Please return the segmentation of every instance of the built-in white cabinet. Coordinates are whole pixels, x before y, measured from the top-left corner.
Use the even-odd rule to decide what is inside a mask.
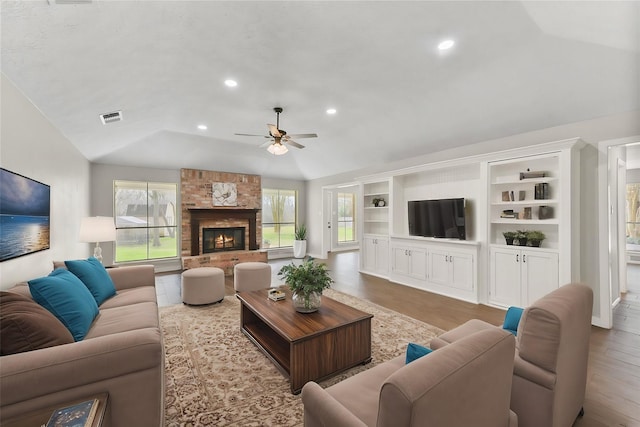
[[[389,235],[390,209],[391,205],[390,188],[390,184],[389,179],[385,180],[367,183],[363,184],[363,234]]]
[[[512,305],[525,306],[562,285],[580,280],[580,150],[585,144],[578,138],[564,140],[418,165],[359,178],[361,193],[358,220],[361,249],[361,271],[386,278],[393,282],[464,300],[504,307]],[[413,236],[408,224],[409,204],[414,201],[450,198],[465,198],[465,240]],[[510,245],[503,235],[510,231],[535,231],[544,233],[545,238],[539,247]]]
[[[537,250],[533,248],[529,249],[521,249],[497,247],[492,247],[490,251],[490,269],[491,273],[489,302],[497,305],[526,307],[536,300],[559,287],[558,263],[559,259],[558,253],[554,251]]]
[[[371,235],[367,235],[362,238],[361,261],[361,271],[383,277],[388,276],[389,262],[389,237],[381,235],[377,236]]]
[[[408,277],[420,280],[426,280],[427,274],[427,254],[426,249],[414,246],[394,245],[391,250],[392,262],[392,269],[394,274]]]
[[[475,283],[474,270],[474,254],[468,251],[452,250],[445,248],[434,247],[429,249],[428,264],[428,270],[430,271],[429,280],[434,283],[468,291],[473,291]]]
[[[441,239],[413,237],[404,238],[392,236],[390,241],[391,267],[389,279],[394,282],[457,298],[475,302],[479,300],[476,286],[478,249],[476,242]]]
[[[572,151],[572,143],[559,150],[488,162],[488,221],[489,265],[488,302],[500,306],[526,306],[562,285],[575,280],[579,277],[579,235],[574,213],[578,206],[579,154]],[[516,239],[513,243],[504,237],[505,232],[535,231],[543,233],[545,237],[539,247],[532,247],[531,241],[524,245]]]

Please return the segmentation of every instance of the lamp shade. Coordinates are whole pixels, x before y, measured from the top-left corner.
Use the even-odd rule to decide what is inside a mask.
[[[116,240],[116,231],[113,217],[87,217],[82,219],[80,227],[79,241],[88,243],[114,241]]]

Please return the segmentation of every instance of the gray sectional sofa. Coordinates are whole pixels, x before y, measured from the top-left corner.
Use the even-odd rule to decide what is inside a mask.
[[[145,265],[106,269],[115,286],[117,294],[99,305],[99,312],[83,340],[0,357],[0,424],[29,412],[106,392],[109,396],[108,418],[111,426],[160,426],[164,424],[164,353],[162,335],[160,328],[153,266]],[[27,284],[19,284],[7,291],[32,298]]]

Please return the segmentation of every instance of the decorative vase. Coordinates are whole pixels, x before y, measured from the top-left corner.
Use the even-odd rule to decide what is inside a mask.
[[[306,253],[306,240],[294,240],[293,245],[294,258],[304,258]]]
[[[301,292],[294,292],[292,296],[292,302],[294,307],[297,312],[304,313],[309,313],[314,312],[318,310],[321,304],[321,293],[313,291],[306,295]]]

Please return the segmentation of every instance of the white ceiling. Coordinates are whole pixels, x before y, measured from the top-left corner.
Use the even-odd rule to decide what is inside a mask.
[[[294,179],[312,179],[491,139],[622,112],[640,109],[640,2],[583,2],[289,1],[97,1],[86,4],[64,4],[44,1],[1,1],[1,70],[88,159],[94,162],[145,167],[223,170]],[[274,106],[284,107],[279,126],[290,133],[317,133],[319,138],[298,140],[307,146],[277,157],[258,147],[266,138],[234,136],[234,132],[267,135],[266,123],[275,123]],[[99,114],[122,109],[124,121],[102,125]],[[454,48],[442,54],[436,44],[448,37],[456,41]],[[231,90],[222,83],[230,77],[240,84]],[[331,106],[339,111],[331,117],[324,112]],[[207,131],[197,130],[197,124],[207,124]]]

